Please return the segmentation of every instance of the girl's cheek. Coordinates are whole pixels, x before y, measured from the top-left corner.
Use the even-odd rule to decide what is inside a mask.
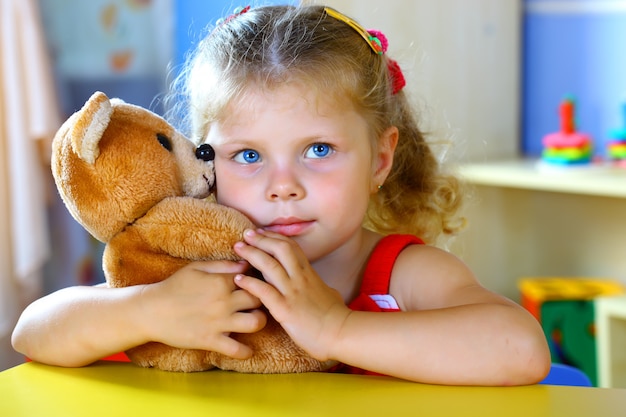
[[[244,185],[238,185],[232,182],[225,184],[220,182],[218,185],[217,197],[216,199],[217,203],[236,209],[246,215],[253,223],[257,223],[251,214],[255,212],[255,207],[258,207],[258,202],[254,199],[253,194],[250,190],[244,187]]]

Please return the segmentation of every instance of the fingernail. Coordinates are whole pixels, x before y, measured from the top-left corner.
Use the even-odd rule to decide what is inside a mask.
[[[254,230],[250,229],[246,229],[244,232],[244,235],[250,237],[254,236],[256,232]]]

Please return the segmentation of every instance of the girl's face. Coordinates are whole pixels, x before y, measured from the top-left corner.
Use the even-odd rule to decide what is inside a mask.
[[[271,91],[251,89],[242,99],[228,109],[227,118],[211,126],[207,139],[216,151],[215,165],[218,188],[217,201],[244,213],[259,227],[291,237],[301,246],[308,259],[312,262],[328,254],[352,239],[358,239],[370,196],[384,180],[391,164],[393,146],[385,153],[386,146],[373,157],[366,122],[351,106],[339,106],[335,102],[293,85],[286,85]]]

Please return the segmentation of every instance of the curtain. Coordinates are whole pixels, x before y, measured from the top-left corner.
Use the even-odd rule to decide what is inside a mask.
[[[46,199],[49,194],[49,169],[45,161],[49,159],[49,142],[60,125],[60,117],[54,89],[53,77],[42,32],[37,2],[33,0],[0,0],[0,338],[4,345],[0,347],[0,358],[8,358],[6,352],[9,336],[20,312],[26,304],[41,295],[41,276],[43,266],[50,252],[46,213]]]

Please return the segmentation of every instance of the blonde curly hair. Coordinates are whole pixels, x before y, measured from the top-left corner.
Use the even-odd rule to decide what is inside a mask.
[[[378,139],[390,126],[396,126],[400,132],[392,169],[383,187],[371,197],[363,226],[383,234],[407,233],[419,236],[427,242],[434,242],[442,236],[455,234],[463,226],[464,220],[457,216],[462,201],[461,184],[456,177],[444,173],[416,120],[415,114],[403,91],[393,93],[387,55],[376,54],[358,32],[344,22],[327,14],[323,6],[270,6],[254,8],[216,25],[197,46],[174,85],[178,87],[177,103],[186,109],[191,138],[200,143],[206,136],[211,124],[224,116],[224,109],[235,100],[239,100],[249,85],[270,89],[290,80],[305,82],[321,94],[334,94],[337,99],[348,99],[369,123],[372,149],[376,150]]]

